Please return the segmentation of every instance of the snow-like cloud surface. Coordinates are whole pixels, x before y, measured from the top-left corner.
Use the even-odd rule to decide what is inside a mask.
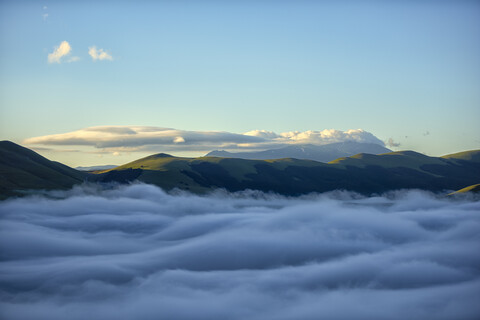
[[[0,202],[0,317],[7,319],[303,319],[475,319],[480,313],[480,256],[477,251],[480,246],[480,202],[437,199],[427,194],[414,192],[392,194],[387,197],[364,198],[348,193],[336,193],[293,199],[253,192],[232,194],[222,193],[202,197],[185,194],[170,195],[153,186],[138,184],[104,191],[85,186],[66,192],[51,193],[49,198],[33,197]]]
[[[353,141],[363,143],[374,143],[379,144],[383,146],[385,144],[377,138],[372,134],[361,129],[354,129],[343,131],[332,129],[326,129],[322,131],[310,131],[300,132],[298,131],[282,133],[280,134],[282,138],[299,143],[326,144],[347,141]]]
[[[220,148],[227,149],[263,149],[282,146],[288,144],[313,144],[320,145],[338,142],[353,141],[367,143],[374,143],[384,146],[383,142],[372,134],[361,129],[344,131],[329,129],[321,131],[289,132],[277,134],[273,132],[262,130],[254,130],[243,134],[214,131],[191,131],[157,127],[133,126],[101,126],[97,127],[91,127],[72,132],[29,138],[23,142],[32,145],[74,145],[93,146],[97,148],[130,148],[129,151],[136,151],[148,146],[160,146],[169,148],[173,150],[190,150],[209,151]]]

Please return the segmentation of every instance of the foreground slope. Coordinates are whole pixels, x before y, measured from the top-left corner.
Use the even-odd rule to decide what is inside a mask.
[[[21,194],[23,191],[31,189],[65,189],[82,182],[86,175],[83,173],[57,162],[51,161],[43,157],[31,150],[20,146],[9,141],[0,141],[0,198]]]
[[[468,193],[480,193],[480,184],[476,184],[474,185],[468,186],[459,190],[456,191],[449,194],[448,194],[449,196],[454,195],[458,195]]]
[[[465,162],[473,162],[480,163],[480,150],[469,150],[471,151],[466,151],[447,155],[440,157],[446,159],[453,160],[460,163]]]
[[[224,188],[230,191],[249,189],[276,192],[289,195],[297,195],[312,192],[321,192],[339,189],[349,190],[367,194],[384,192],[390,190],[406,188],[415,188],[433,191],[455,190],[480,182],[480,162],[434,157],[430,157],[411,151],[386,153],[381,155],[362,154],[338,159],[327,164],[315,161],[294,159],[258,160],[212,157],[190,158],[179,158],[164,154],[153,155],[104,172],[96,178],[100,181],[111,181],[124,182],[136,180],[157,185],[168,190],[175,187],[196,192],[204,192],[217,188]]]

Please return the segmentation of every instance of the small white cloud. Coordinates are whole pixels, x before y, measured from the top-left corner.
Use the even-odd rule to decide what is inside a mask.
[[[280,137],[275,132],[263,130],[254,130],[244,133],[244,135],[259,137],[267,139],[274,139]]]
[[[177,144],[178,143],[184,143],[185,141],[185,139],[183,137],[179,136],[178,136],[174,138],[173,141],[173,142]]]
[[[47,6],[43,6],[43,10],[45,10],[49,8]]]
[[[67,41],[62,41],[59,46],[55,47],[53,52],[49,54],[48,55],[48,63],[61,63],[63,62],[63,58],[71,54],[72,49],[70,45]],[[68,60],[68,62],[73,62],[69,60]],[[78,57],[74,57],[72,58],[76,58]],[[78,60],[74,60],[72,61],[76,61]]]
[[[113,60],[113,57],[102,49],[97,49],[96,46],[91,46],[93,47],[89,47],[89,49],[88,53],[92,58],[93,61],[100,60]]]

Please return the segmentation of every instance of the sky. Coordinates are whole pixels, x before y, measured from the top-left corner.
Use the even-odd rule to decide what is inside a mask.
[[[480,1],[183,1],[0,1],[0,138],[27,146],[52,159],[71,165],[119,164],[156,152],[173,151],[179,155],[203,155],[211,148],[259,148],[268,144],[250,145],[261,140],[251,138],[307,136],[306,140],[289,140],[289,143],[308,141],[309,137],[329,136],[348,137],[351,129],[372,136],[394,150],[413,150],[434,156],[480,148]],[[118,131],[138,133],[137,128],[143,132],[150,130],[170,139],[168,143],[147,143],[139,138],[136,144],[124,145]],[[105,147],[102,142],[117,137],[115,147]],[[218,138],[215,142],[200,140],[205,136]],[[85,141],[85,132],[96,133]]]

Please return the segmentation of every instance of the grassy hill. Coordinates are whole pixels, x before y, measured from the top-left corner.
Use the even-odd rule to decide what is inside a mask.
[[[286,168],[294,164],[298,166],[320,166],[324,164],[315,161],[291,159],[271,160],[252,160],[212,157],[188,158],[175,157],[164,154],[157,154],[123,165],[111,170],[102,171],[95,181],[109,182],[113,181],[122,182],[136,180],[157,185],[165,189],[179,188],[199,193],[206,192],[216,188],[225,188],[231,191],[236,191],[249,188],[254,189],[266,190],[272,187],[272,192],[286,187],[280,186],[281,182],[272,177],[268,177],[268,184],[258,177],[259,173],[263,174],[262,165],[280,172]]]
[[[430,157],[411,151],[395,152],[378,155],[363,154],[342,158],[326,163],[309,160],[292,159],[254,160],[214,157],[184,158],[163,154],[152,155],[112,169],[90,173],[78,171],[56,162],[51,161],[30,150],[7,141],[1,141],[0,146],[0,191],[3,198],[21,193],[29,189],[65,189],[83,181],[128,183],[136,180],[156,185],[167,190],[178,188],[197,193],[204,193],[217,188],[224,188],[230,191],[249,189],[275,192],[287,195],[297,195],[313,192],[323,192],[338,189],[349,190],[367,194],[380,193],[391,190],[406,188],[415,188],[433,191],[456,190],[480,182],[480,162],[478,158],[480,151],[476,150],[443,157]]]
[[[449,194],[448,194],[449,196],[454,195],[469,193],[480,193],[480,184],[474,184],[476,185],[471,185],[456,191]]]
[[[86,174],[76,170],[57,162],[51,161],[43,157],[31,150],[20,146],[9,141],[0,141],[0,198],[4,198],[9,196],[22,194],[23,191],[31,189],[65,189],[70,188],[74,185],[82,182],[85,178]]]
[[[480,150],[469,150],[471,151],[466,151],[453,154],[446,155],[441,157],[441,158],[446,159],[457,161],[468,161],[480,163]]]
[[[261,160],[251,160],[215,157],[181,158],[163,154],[153,155],[104,172],[97,177],[101,181],[114,181],[123,182],[137,180],[157,185],[168,190],[176,187],[195,192],[204,192],[217,188],[224,188],[230,191],[253,189],[276,192],[289,195],[296,195],[312,192],[322,192],[337,189],[343,189],[368,194],[403,188],[416,188],[434,191],[455,190],[467,185],[475,183],[480,179],[480,163],[462,159],[460,164],[457,158],[446,158],[430,157],[411,151],[403,151],[379,155],[363,154],[338,159],[327,164],[314,161],[293,159]],[[463,156],[468,158],[468,154],[473,158],[478,151],[471,151]]]
[[[432,164],[443,165],[447,163],[447,162],[440,158],[426,156],[420,153],[412,151],[401,151],[397,152],[394,152],[377,155],[361,153],[350,157],[340,158],[328,163],[333,164],[340,165],[343,167],[352,166],[356,167],[377,166],[385,168],[403,167],[417,170],[421,170],[420,167],[424,165]]]

